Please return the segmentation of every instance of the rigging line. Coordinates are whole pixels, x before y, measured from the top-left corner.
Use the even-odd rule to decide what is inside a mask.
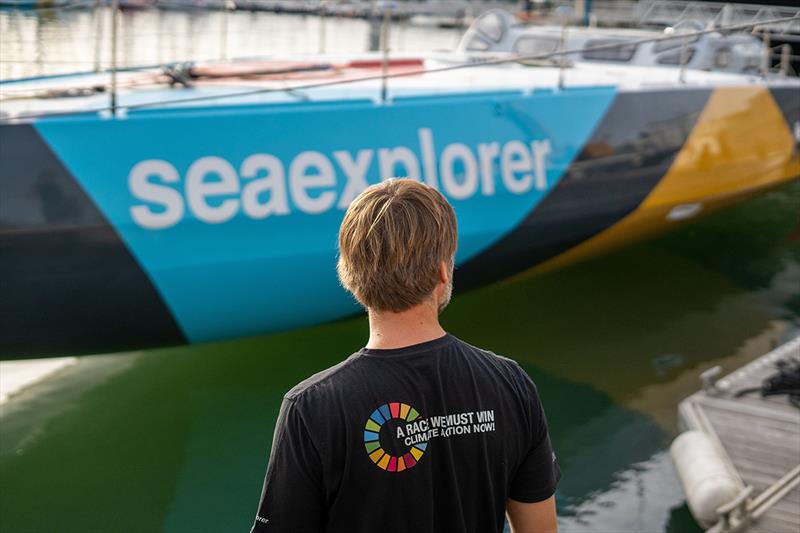
[[[288,92],[287,90],[298,91],[371,81],[440,73],[485,66],[547,59],[590,51],[605,50],[667,40],[681,40],[707,34],[757,27],[800,19],[800,15],[734,25],[703,30],[642,39],[610,43],[590,47],[578,48],[546,53],[526,55],[515,55],[453,65],[431,69],[412,70],[386,75],[378,74],[349,79],[293,86],[289,88],[275,87],[248,90],[217,95],[205,95],[180,99],[124,105],[118,105],[117,109],[131,110],[151,108],[242,97],[264,94]],[[0,120],[0,122],[11,120],[22,120],[58,116],[65,116],[110,111],[110,107],[47,113],[24,114]]]
[[[181,59],[170,59],[165,61],[146,64],[128,64],[117,69],[120,73],[133,72],[143,72],[177,65],[199,63],[214,63],[219,62],[219,57],[210,57],[208,58],[196,58],[191,60]],[[42,81],[52,77],[52,79],[61,78],[65,76],[83,76],[109,74],[112,69],[107,66],[98,70],[56,73],[34,79],[28,78],[22,78],[0,79],[0,88],[6,83],[13,83],[33,81]],[[0,63],[20,64],[29,63],[34,65],[55,63],[74,64],[95,64],[95,61],[73,61],[65,60],[57,61],[21,60],[6,60],[0,59]],[[253,61],[271,61],[276,59],[271,55],[257,55],[253,56],[239,56],[231,58],[230,62]],[[298,60],[305,60],[307,57],[299,57]]]
[[[165,61],[146,64],[127,64],[117,69],[118,73],[131,73],[151,71],[167,67],[198,63],[204,64],[219,63],[219,57],[210,57],[208,58],[196,58],[191,60],[181,59],[170,59]],[[109,74],[112,69],[107,67],[96,70],[91,70],[75,72],[62,72],[49,74],[45,76],[36,78],[20,78],[0,79],[0,88],[3,84],[24,82],[53,80],[67,76],[85,76]],[[0,59],[0,63],[19,64],[31,64],[35,65],[44,64],[95,64],[95,61],[78,61],[62,60],[58,61],[20,60],[6,60]],[[275,57],[271,55],[239,56],[231,58],[230,62],[257,61],[274,61]],[[298,57],[298,60],[311,59],[306,57]],[[27,89],[15,92],[28,92]],[[8,91],[1,94],[10,94]],[[292,88],[287,86],[287,90]]]

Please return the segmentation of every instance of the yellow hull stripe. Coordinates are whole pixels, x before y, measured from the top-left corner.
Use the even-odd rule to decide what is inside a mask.
[[[769,90],[764,87],[715,88],[693,129],[669,170],[636,210],[617,223],[573,248],[522,274],[527,275],[558,268],[619,247],[676,226],[677,222],[666,219],[675,206],[700,203],[700,213],[707,213],[739,201],[786,182],[800,175],[800,158],[795,147],[795,140]]]

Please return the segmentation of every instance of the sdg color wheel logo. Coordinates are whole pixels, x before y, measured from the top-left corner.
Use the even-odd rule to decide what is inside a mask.
[[[412,422],[420,417],[420,413],[408,404],[396,402],[391,402],[378,407],[370,416],[365,425],[364,436],[365,447],[370,459],[383,470],[391,472],[400,472],[411,468],[417,464],[427,447],[427,442],[419,442],[413,445],[405,452],[398,454],[389,453],[382,447],[380,438],[381,430],[387,422],[393,421],[393,426],[407,422]]]

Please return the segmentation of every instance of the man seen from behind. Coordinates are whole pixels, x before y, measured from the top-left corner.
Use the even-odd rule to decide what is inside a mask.
[[[533,382],[516,362],[468,344],[442,330],[438,316],[450,300],[457,239],[456,216],[445,198],[433,188],[411,179],[393,179],[368,188],[350,204],[340,228],[338,273],[341,283],[368,310],[369,336],[366,346],[335,366],[300,383],[285,395],[275,430],[271,455],[253,532],[502,532],[505,515],[514,533],[557,531],[554,494],[560,473],[549,439],[544,412]]]

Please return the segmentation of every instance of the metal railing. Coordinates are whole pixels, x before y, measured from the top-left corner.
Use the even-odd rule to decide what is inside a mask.
[[[775,19],[790,18],[785,22],[772,24],[770,29],[773,33],[800,32],[800,22],[792,22],[792,18],[800,14],[800,8],[789,6],[770,6],[754,4],[735,4],[719,2],[678,1],[668,0],[641,0],[635,8],[639,26],[673,26],[679,22],[686,20],[695,20],[707,26],[725,26],[748,23],[760,23]]]
[[[104,108],[48,113],[25,114],[1,120],[25,120],[50,116],[72,115],[102,112],[110,112],[112,116],[121,110],[131,110],[162,107],[246,97],[272,93],[289,93],[370,81],[380,81],[380,100],[384,102],[388,101],[388,84],[391,79],[448,72],[479,67],[531,61],[558,60],[559,72],[559,87],[563,87],[565,71],[568,65],[565,59],[572,55],[592,51],[609,50],[623,46],[636,46],[646,43],[680,39],[684,48],[699,36],[722,31],[728,32],[751,29],[755,32],[764,31],[771,25],[786,22],[800,21],[800,15],[747,23],[632,40],[623,43],[615,42],[573,49],[565,49],[566,31],[562,32],[562,43],[558,51],[538,54],[509,54],[502,57],[491,56],[487,58],[429,69],[417,69],[400,72],[390,73],[388,67],[390,60],[388,42],[391,13],[387,7],[383,21],[382,66],[380,74],[347,79],[296,85],[288,87],[267,87],[233,92],[225,94],[203,95],[184,98],[124,105],[117,105],[116,68],[111,69],[110,104]],[[686,59],[687,53],[682,52],[679,80],[685,83]],[[766,39],[764,56],[771,57],[774,53]],[[782,64],[786,63],[786,48],[781,48]],[[769,74],[769,68],[762,65],[762,76]],[[112,47],[115,47],[116,32],[112,30]]]

